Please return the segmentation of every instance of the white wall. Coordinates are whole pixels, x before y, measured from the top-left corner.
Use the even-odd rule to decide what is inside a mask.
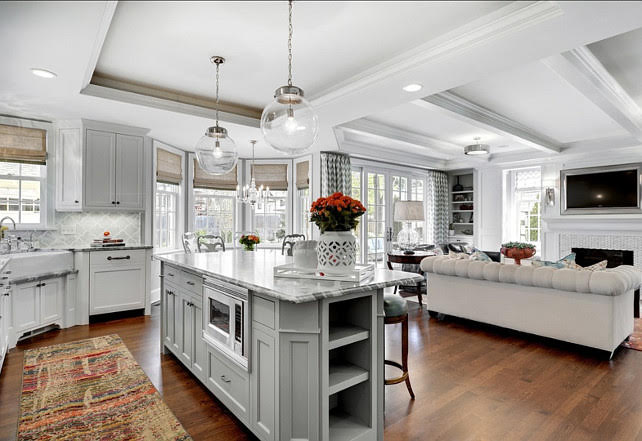
[[[546,187],[553,187],[555,191],[555,206],[542,205],[542,248],[540,252],[544,260],[555,260],[560,258],[560,233],[577,231],[580,221],[583,226],[579,234],[608,235],[613,233],[613,222],[627,220],[640,223],[640,231],[621,231],[628,234],[642,234],[642,215],[560,215],[560,170],[578,168],[642,162],[642,145],[631,148],[569,155],[562,154],[545,159],[485,166],[477,169],[479,183],[481,190],[480,210],[479,223],[479,248],[485,250],[498,250],[502,241],[508,238],[502,238],[502,227],[504,220],[502,209],[503,203],[502,175],[504,170],[535,166],[540,166],[542,171],[542,201]],[[587,221],[592,226],[586,227]],[[561,220],[565,225],[559,226]]]

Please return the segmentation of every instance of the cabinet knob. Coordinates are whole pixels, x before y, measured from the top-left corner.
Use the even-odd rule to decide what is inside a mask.
[[[76,200],[73,202],[77,204],[80,202],[77,200]]]
[[[226,375],[221,375],[220,379],[226,383],[230,383],[232,381],[225,376]]]
[[[188,281],[186,283],[191,286],[194,286],[195,284],[194,282]]]
[[[120,201],[117,201],[116,204],[120,204]]]
[[[110,202],[113,204],[116,204],[116,202],[114,201]]]

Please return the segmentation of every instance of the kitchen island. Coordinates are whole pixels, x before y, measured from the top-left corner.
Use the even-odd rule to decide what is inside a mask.
[[[274,278],[273,266],[290,262],[292,258],[281,255],[279,250],[261,250],[254,252],[236,250],[216,253],[177,254],[156,256],[161,262],[161,347],[164,352],[170,351],[261,440],[383,440],[383,369],[384,365],[383,288],[401,284],[415,285],[421,275],[398,271],[376,270],[373,277],[360,283],[321,280]]]

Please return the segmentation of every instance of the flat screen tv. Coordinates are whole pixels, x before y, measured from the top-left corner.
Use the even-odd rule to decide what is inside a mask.
[[[561,214],[603,214],[642,213],[642,207],[640,201],[640,192],[642,164],[626,164],[614,166],[562,170],[560,179],[562,200],[561,209]]]

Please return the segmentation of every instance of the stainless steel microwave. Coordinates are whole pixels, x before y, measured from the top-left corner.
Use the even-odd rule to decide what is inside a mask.
[[[206,341],[220,350],[235,362],[248,370],[248,356],[249,346],[248,342],[249,332],[248,290],[215,279],[205,278],[203,289],[203,320],[204,326],[203,337]]]

